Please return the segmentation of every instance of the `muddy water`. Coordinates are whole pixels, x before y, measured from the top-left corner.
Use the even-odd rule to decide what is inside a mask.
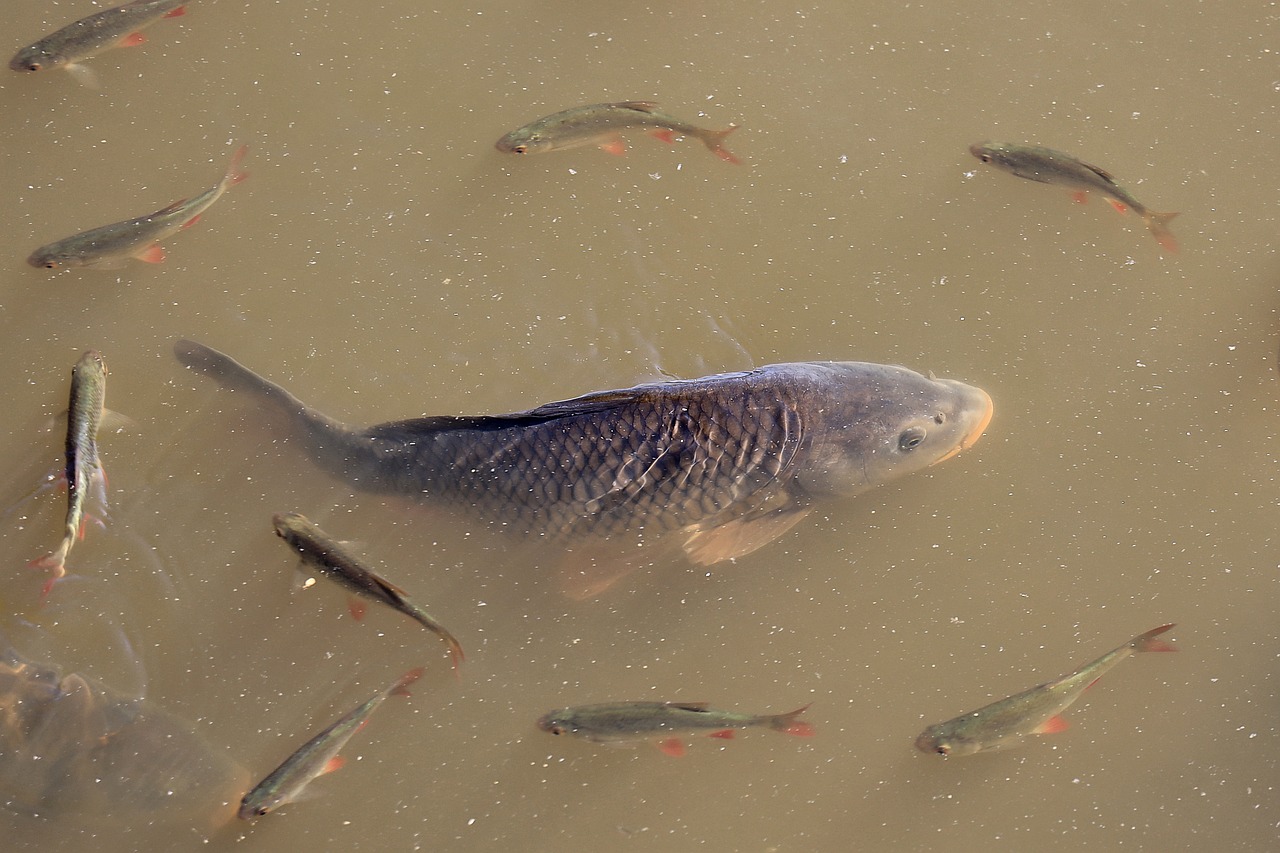
[[[213,749],[262,776],[305,738],[412,666],[430,665],[411,699],[388,701],[312,798],[249,827],[123,811],[81,820],[4,816],[8,849],[123,849],[208,842],[202,849],[726,850],[1175,848],[1263,850],[1278,836],[1277,699],[1277,306],[1277,17],[1271,7],[1089,3],[1043,9],[954,3],[851,8],[850,4],[462,4],[436,10],[415,2],[252,4],[220,1],[148,28],[148,44],[91,59],[103,88],[86,89],[62,72],[0,77],[0,199],[3,525],[5,634],[20,653],[134,692],[190,722]],[[769,548],[706,572],[670,559],[592,603],[565,601],[522,547],[397,500],[362,495],[316,471],[235,395],[179,368],[169,353],[178,336],[223,348],[328,413],[360,424],[428,414],[511,411],[593,390],[789,360],[850,359],[899,363],[985,387],[997,415],[979,445],[927,473],[817,513]],[[48,419],[64,405],[70,366],[90,346],[110,364],[108,403],[135,423],[101,439],[113,500],[109,525],[75,546],[69,578],[42,610],[25,563],[57,542],[64,501],[53,489],[29,496],[59,459],[61,438]],[[947,762],[911,748],[921,728],[1066,671],[1146,629],[1173,620],[1180,653],[1126,660],[1069,713],[1072,729],[1015,750]],[[623,698],[701,700],[737,710],[785,711],[812,701],[813,740],[766,733],[693,744],[686,758],[549,739],[532,722],[550,707]],[[424,597],[468,649],[460,681],[429,634],[387,612],[353,622],[336,590],[291,591],[292,560],[270,531],[272,512],[302,510]],[[626,158],[587,148],[525,160],[496,153],[493,140],[521,123],[575,104],[642,98],[710,127],[741,123],[728,145],[747,165],[724,164],[693,139],[671,146],[633,133]],[[38,244],[147,211],[212,185],[240,142],[252,176],[168,245],[165,264],[50,274],[22,263]],[[1039,142],[1096,161],[1154,210],[1176,210],[1181,254],[1164,255],[1136,218],[981,166],[965,150],[979,139]],[[10,3],[9,50],[92,10],[83,4]]]

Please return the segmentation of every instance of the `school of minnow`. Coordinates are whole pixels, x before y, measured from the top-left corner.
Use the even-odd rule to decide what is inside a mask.
[[[350,426],[308,406],[283,387],[210,346],[180,337],[171,346],[178,365],[215,381],[248,409],[274,417],[272,440],[296,448],[351,490],[351,497],[397,495],[560,552],[559,588],[570,600],[603,596],[646,561],[657,542],[699,568],[746,559],[808,521],[837,535],[821,508],[923,471],[974,446],[993,421],[993,397],[978,386],[893,364],[847,360],[784,361],[732,372],[596,390],[506,413],[418,415],[364,427]],[[182,719],[82,676],[24,660],[0,641],[0,772],[7,796],[45,817],[68,794],[117,807],[127,794],[200,801],[205,793],[181,782],[189,762],[212,789],[234,789],[224,803],[227,823],[249,778],[233,760],[209,749]],[[628,100],[575,105],[524,124],[487,145],[508,119],[488,114],[470,146],[478,169],[546,191],[548,177],[504,157],[593,147],[621,157],[629,135],[645,134],[670,145],[687,136],[727,163],[744,165],[726,144],[739,125],[705,128],[660,111],[655,100]],[[545,734],[605,745],[653,744],[667,756],[684,756],[693,738],[733,739],[739,731],[758,729],[808,739],[817,733],[803,706],[789,712],[756,714],[719,710],[702,702],[612,701],[553,709],[533,722]],[[997,751],[1068,728],[1063,713],[1116,664],[1136,654],[1177,651],[1165,638],[1171,622],[1147,631],[1067,674],[926,728],[913,742],[921,753],[955,757]],[[27,565],[47,573],[34,611],[70,588],[67,560],[93,511],[106,514],[106,479],[96,442],[105,414],[107,367],[100,353],[90,348],[72,367],[64,453],[67,506],[57,547]],[[161,265],[167,254],[161,244],[197,223],[230,188],[244,181],[248,144],[239,144],[215,184],[151,213],[96,227],[40,246],[25,259],[31,268],[62,271],[122,270],[133,261]],[[145,44],[144,27],[187,14],[186,0],[136,0],[76,19],[14,53],[12,84],[65,95],[65,77],[28,74],[60,68],[85,85],[100,85],[86,61],[109,50]],[[298,511],[272,514],[272,528],[309,570],[349,592],[351,614],[359,621],[371,600],[413,620],[444,642],[458,681],[463,645],[438,618]],[[1057,149],[1017,143],[979,142],[967,148],[980,162],[1030,181],[1062,187],[1083,203],[1091,194],[1139,217],[1167,256],[1181,248],[1169,225],[1178,214],[1144,206],[1106,170]],[[237,816],[251,822],[302,798],[314,780],[343,766],[341,752],[389,697],[406,695],[427,670],[411,669],[306,741],[239,800]],[[510,695],[515,730],[529,732],[531,690]],[[485,603],[462,596],[431,596],[453,618]],[[718,170],[698,154],[710,176],[732,189],[750,170]],[[895,706],[902,752],[917,723]],[[26,270],[31,287],[77,281],[75,273],[54,278]],[[773,739],[758,746],[804,754],[801,742]],[[955,140],[944,165],[953,175],[966,160]],[[798,665],[793,676],[815,693],[819,676]],[[748,150],[766,134],[748,132],[732,138]],[[290,165],[284,143],[274,143],[276,164]],[[755,353],[789,350],[784,342],[767,341]],[[915,759],[919,773],[939,773],[938,765]],[[1101,145],[1102,126],[1079,128]],[[1008,453],[1014,439],[1006,435],[992,453]],[[261,220],[238,225],[241,234],[262,226]],[[524,582],[540,587],[539,565]],[[50,623],[70,617],[49,607]],[[832,680],[825,689],[857,692]],[[761,170],[777,165],[758,152]],[[636,763],[664,760],[638,753]],[[894,344],[914,360],[911,345]]]

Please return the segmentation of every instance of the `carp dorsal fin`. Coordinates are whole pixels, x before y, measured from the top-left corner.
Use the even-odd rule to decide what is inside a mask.
[[[611,105],[619,108],[630,109],[650,113],[654,112],[658,105],[656,102],[648,101],[630,101],[626,102],[618,102]]]
[[[428,416],[376,425],[363,430],[362,434],[371,438],[396,438],[457,430],[495,431],[514,427],[535,425],[562,418],[606,412],[620,405],[635,402],[642,392],[637,389],[599,392],[568,400],[549,403],[527,411],[507,414],[464,416]]]

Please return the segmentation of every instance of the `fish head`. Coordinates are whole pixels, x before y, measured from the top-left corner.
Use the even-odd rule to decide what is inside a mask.
[[[87,350],[73,368],[73,374],[82,378],[103,379],[108,375],[108,370],[104,360],[100,353],[95,350]]]
[[[560,709],[546,714],[539,719],[536,724],[539,729],[552,735],[575,734],[579,728],[571,709]]]
[[[536,153],[549,149],[552,145],[552,140],[546,138],[536,130],[525,127],[509,132],[495,143],[496,149],[502,152],[519,154]]]
[[[806,426],[811,438],[809,461],[797,476],[801,486],[814,495],[848,496],[946,460],[975,443],[990,422],[994,408],[990,397],[984,390],[958,381],[924,376],[905,367],[848,362],[829,365],[831,372],[819,415]]]
[[[22,72],[33,72],[58,67],[67,63],[66,57],[51,52],[38,43],[19,50],[10,61],[9,66],[11,70]]]
[[[30,255],[27,260],[28,264],[34,267],[52,270],[57,270],[71,267],[84,266],[75,253],[61,250],[55,247],[46,247],[37,250]]]
[[[1019,147],[1003,143],[981,142],[973,144],[969,148],[970,153],[982,162],[1010,170],[1016,169],[1019,164]]]
[[[245,821],[253,821],[268,814],[276,808],[283,802],[283,798],[275,793],[265,796],[260,795],[256,796],[253,792],[245,795],[240,804],[237,814],[238,818]]]
[[[945,757],[968,755],[980,751],[981,745],[959,738],[955,738],[942,726],[931,726],[919,735],[915,742],[916,748],[921,752],[941,755]]]

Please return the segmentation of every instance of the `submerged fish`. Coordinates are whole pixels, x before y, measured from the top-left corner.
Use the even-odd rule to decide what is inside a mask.
[[[659,738],[659,748],[666,754],[678,757],[686,752],[682,738],[704,734],[711,737],[732,738],[735,730],[764,727],[796,736],[808,737],[814,734],[813,726],[797,719],[809,706],[805,706],[787,713],[772,715],[750,715],[711,709],[704,703],[654,702],[622,702],[587,705],[551,711],[537,721],[538,728],[553,735],[568,735],[600,743],[622,743]]]
[[[1178,252],[1178,245],[1167,224],[1179,213],[1159,213],[1146,208],[1127,191],[1118,185],[1108,172],[1066,153],[1047,148],[1013,144],[984,142],[970,146],[970,153],[983,162],[991,164],[1020,177],[1043,183],[1060,185],[1076,191],[1074,198],[1081,203],[1087,200],[1087,193],[1091,191],[1101,193],[1121,214],[1131,209],[1140,216],[1163,248],[1170,252]]]
[[[632,128],[648,128],[650,134],[670,144],[676,135],[692,136],[700,139],[713,154],[730,163],[741,164],[740,160],[723,146],[725,138],[737,128],[736,124],[719,131],[700,128],[658,111],[654,102],[633,101],[618,103],[594,104],[572,108],[544,117],[508,133],[498,140],[495,147],[505,153],[539,153],[583,146],[594,145],[616,155],[622,155],[626,150],[619,131]]]
[[[148,701],[129,697],[79,673],[62,674],[55,668],[23,660],[11,650],[0,651],[0,800],[4,807],[50,819],[73,815],[99,823],[121,823],[135,830],[143,823],[178,821],[213,824],[230,820],[236,800],[248,782],[248,773],[222,751],[211,748],[189,723]]]
[[[354,734],[361,729],[371,714],[391,695],[409,696],[407,688],[422,676],[424,669],[418,668],[406,673],[389,686],[343,716],[311,739],[243,797],[238,814],[241,820],[253,820],[297,799],[310,782],[322,775],[340,768],[346,763],[338,754]]]
[[[916,746],[920,751],[956,756],[1003,748],[1017,743],[1029,736],[1063,731],[1069,725],[1060,715],[1106,672],[1134,653],[1177,651],[1174,647],[1156,637],[1173,628],[1174,624],[1167,624],[1146,632],[1067,675],[942,723],[928,727],[916,740]]]
[[[30,567],[49,571],[51,576],[44,585],[43,595],[47,596],[55,582],[66,574],[65,561],[76,540],[84,537],[85,507],[91,489],[100,502],[105,505],[105,475],[98,455],[97,434],[103,417],[107,370],[102,357],[95,351],[87,351],[72,369],[72,375],[65,449],[65,476],[68,493],[68,502],[63,539],[55,551],[30,563]]]
[[[218,183],[194,197],[177,201],[151,214],[95,228],[41,247],[27,258],[29,265],[50,269],[74,267],[117,268],[131,258],[150,263],[162,263],[166,256],[159,243],[197,222],[203,213],[232,186],[244,180],[248,175],[239,169],[248,149],[243,144],[233,155],[222,178]]]
[[[364,566],[343,546],[299,513],[281,513],[272,517],[276,534],[301,555],[303,563],[340,584],[356,594],[380,602],[408,616],[439,636],[447,643],[455,670],[464,657],[460,644],[450,632],[423,608],[410,600],[404,591]]]
[[[80,65],[81,61],[112,47],[128,47],[142,44],[146,40],[139,30],[161,19],[180,16],[185,13],[184,0],[137,0],[129,3],[102,11],[74,22],[18,51],[8,65],[14,71],[30,72],[63,67],[87,85],[97,85],[91,71]]]
[[[510,415],[418,418],[354,430],[309,408],[291,394],[219,352],[193,341],[179,340],[174,353],[180,362],[254,398],[253,402],[286,419],[303,450],[321,467],[366,491],[401,494],[466,511],[504,530],[531,533],[555,543],[629,533],[655,539],[667,533],[680,537],[687,557],[702,566],[749,554],[786,532],[820,501],[852,495],[947,459],[976,441],[991,418],[992,402],[984,391],[956,381],[926,377],[902,367],[852,362],[816,362],[772,365],[749,371],[600,392]],[[617,578],[590,579],[582,594],[592,595]]]

